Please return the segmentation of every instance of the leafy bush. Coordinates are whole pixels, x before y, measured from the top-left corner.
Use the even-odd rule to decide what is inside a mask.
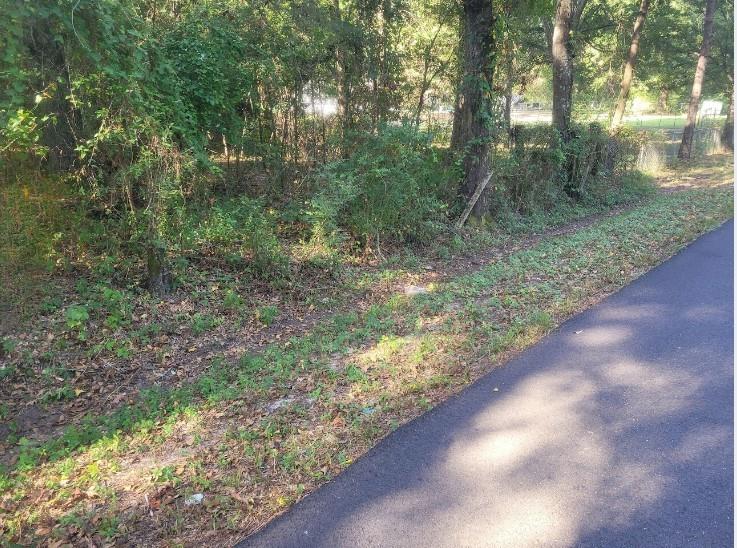
[[[426,241],[442,229],[446,216],[450,173],[444,168],[436,151],[431,147],[429,136],[407,127],[385,127],[378,135],[364,134],[358,137],[353,152],[349,158],[328,164],[317,175],[319,190],[311,201],[309,213],[314,239],[335,243],[343,230],[366,247],[372,243],[378,247],[383,242],[389,243],[420,242]]]
[[[83,329],[85,324],[89,318],[89,314],[87,308],[83,306],[74,305],[67,308],[65,315],[67,326],[72,329]]]

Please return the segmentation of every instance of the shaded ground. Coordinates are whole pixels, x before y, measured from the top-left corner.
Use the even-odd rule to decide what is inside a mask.
[[[333,482],[306,499],[240,546],[544,546],[561,545],[594,546],[731,546],[733,542],[733,309],[733,226],[731,222],[697,241],[671,260],[592,309],[571,320],[537,346],[493,372],[445,404],[398,430]]]

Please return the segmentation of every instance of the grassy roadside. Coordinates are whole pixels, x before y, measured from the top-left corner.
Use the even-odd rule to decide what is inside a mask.
[[[534,342],[566,317],[631,280],[698,235],[731,216],[731,187],[662,194],[645,204],[571,234],[543,239],[532,247],[503,258],[474,273],[419,288],[415,295],[396,295],[361,312],[338,315],[306,335],[274,343],[258,354],[246,353],[236,362],[217,355],[199,380],[174,391],[152,391],[137,410],[133,408],[54,439],[45,448],[26,446],[15,470],[2,481],[2,529],[6,539],[25,542],[50,538],[168,544],[235,540],[341,470],[392,429],[455,392],[513,352]],[[205,494],[202,504],[185,506],[186,498],[195,493]]]
[[[275,340],[302,337],[336,314],[366,310],[413,285],[425,285],[473,271],[554,230],[575,230],[595,220],[598,215],[609,215],[638,203],[654,192],[651,180],[633,173],[620,185],[610,188],[601,199],[559,204],[549,211],[499,217],[493,226],[479,226],[440,235],[430,246],[396,248],[382,261],[348,254],[337,257],[318,272],[296,259],[292,264],[296,271],[286,287],[255,283],[249,272],[230,268],[217,262],[187,264],[178,275],[182,285],[164,299],[154,299],[132,280],[123,285],[115,278],[116,264],[105,259],[95,266],[80,269],[77,277],[62,273],[45,272],[45,283],[17,269],[17,261],[2,262],[9,253],[0,250],[0,269],[9,279],[27,281],[35,292],[48,293],[44,299],[35,301],[23,290],[13,297],[26,302],[29,319],[9,332],[1,328],[8,315],[0,314],[0,466],[14,466],[20,450],[22,466],[32,465],[40,459],[55,459],[99,439],[107,430],[131,430],[139,420],[160,418],[173,410],[165,402],[203,396],[191,387],[214,362],[236,362],[243,353],[260,352]],[[284,241],[296,256],[304,253],[302,242]],[[17,284],[12,283],[0,291],[14,293]],[[32,203],[38,206],[49,196],[39,195]],[[16,212],[19,219],[33,218],[33,214]],[[101,408],[110,416],[99,417]]]

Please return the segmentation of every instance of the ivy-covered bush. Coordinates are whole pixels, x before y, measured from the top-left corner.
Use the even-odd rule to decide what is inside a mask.
[[[437,151],[432,148],[429,136],[409,127],[386,127],[377,135],[365,134],[358,137],[350,157],[326,165],[316,176],[318,189],[310,204],[309,216],[313,232],[313,238],[331,240],[348,235],[363,246],[426,241],[442,229],[447,218],[449,196],[448,189],[453,188],[451,171],[443,165]]]

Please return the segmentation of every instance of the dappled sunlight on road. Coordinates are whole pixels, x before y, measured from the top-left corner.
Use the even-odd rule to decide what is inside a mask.
[[[365,506],[356,520],[376,523],[390,530],[400,530],[419,515],[431,516],[431,521],[447,524],[441,545],[533,546],[545,539],[544,545],[569,545],[588,532],[605,525],[624,524],[638,512],[647,510],[676,479],[652,462],[659,460],[646,445],[624,458],[612,436],[638,426],[633,416],[656,422],[684,409],[700,383],[689,375],[672,375],[655,365],[623,361],[601,365],[584,373],[574,367],[564,367],[533,375],[511,388],[489,393],[490,404],[470,419],[418,488],[394,492]],[[685,455],[708,450],[710,444],[723,442],[719,429],[702,435],[696,432],[680,451]],[[621,418],[597,413],[597,402],[614,391],[622,394]],[[453,523],[466,523],[468,508],[479,508],[484,517],[459,531]],[[628,336],[626,329],[612,328],[617,342]],[[427,498],[426,483],[435,485],[436,497]],[[602,345],[608,345],[605,328],[596,335]],[[659,398],[664,392],[673,395],[670,399]],[[570,338],[578,344],[580,336]]]
[[[564,345],[571,351],[568,362],[555,355],[548,368],[497,386],[490,379],[484,387],[487,403],[458,424],[446,447],[438,447],[421,478],[365,502],[357,511],[344,517],[365,524],[366,529],[397,532],[415,527],[418,519],[426,520],[436,535],[438,546],[550,546],[575,544],[600,530],[626,528],[654,512],[678,485],[682,463],[694,463],[723,448],[732,433],[726,425],[697,423],[680,437],[661,427],[670,422],[684,420],[709,382],[679,362],[680,347],[668,348],[666,360],[651,361],[638,355],[640,323],[654,321],[666,325],[674,313],[659,306],[642,305],[605,308],[597,328],[571,329],[564,335]],[[712,321],[723,311],[704,306],[680,311],[682,319]],[[469,509],[484,518],[469,520]],[[599,360],[585,359],[594,352]]]
[[[695,463],[706,457],[713,448],[718,447],[730,442],[732,432],[730,428],[726,426],[711,425],[702,427],[700,430],[690,433],[683,438],[680,443],[675,449],[673,453],[674,457],[680,461],[688,463],[690,462]]]

